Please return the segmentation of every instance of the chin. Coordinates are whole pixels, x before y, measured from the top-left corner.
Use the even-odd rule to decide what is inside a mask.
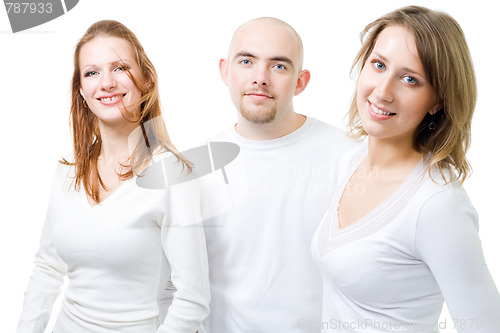
[[[275,112],[269,111],[264,112],[260,111],[256,112],[254,111],[250,111],[243,109],[242,108],[241,113],[241,114],[244,118],[250,122],[258,124],[265,124],[274,121],[276,114]]]
[[[388,132],[387,129],[381,128],[383,127],[377,126],[363,125],[363,129],[367,134],[368,136],[373,137],[380,138],[387,137]]]
[[[240,112],[243,117],[250,122],[258,124],[264,124],[272,122],[275,118],[277,113],[277,109],[273,107],[268,107],[264,108],[260,107],[251,107],[249,108],[242,104],[240,104]]]

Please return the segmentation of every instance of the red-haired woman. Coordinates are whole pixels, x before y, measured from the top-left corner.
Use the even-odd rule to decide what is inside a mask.
[[[137,174],[151,163],[156,153],[172,153],[178,157],[179,173],[190,170],[190,164],[175,149],[170,141],[162,121],[156,72],[137,38],[129,29],[119,22],[106,20],[93,24],[75,47],[71,111],[74,151],[73,159],[63,159],[56,173],[48,211],[34,270],[25,295],[24,305],[17,333],[43,333],[49,319],[53,303],[59,293],[65,275],[69,281],[53,333],[83,332],[110,333],[196,332],[202,320],[207,316],[209,303],[208,272],[204,234],[201,225],[185,225],[183,213],[172,191],[144,189],[136,184]],[[131,145],[130,139],[137,128],[145,135],[148,149],[141,149],[142,144]],[[170,306],[170,289],[176,289]]]

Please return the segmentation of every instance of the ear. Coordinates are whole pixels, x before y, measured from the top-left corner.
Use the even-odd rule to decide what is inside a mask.
[[[80,95],[81,95],[83,99],[85,99],[83,93],[83,89],[81,88],[79,89]]]
[[[441,102],[436,102],[438,103],[434,104],[429,112],[429,114],[433,115],[437,113],[437,112],[443,108],[443,106]]]
[[[295,96],[299,95],[303,91],[304,91],[310,80],[311,75],[309,71],[310,70],[304,69],[299,74],[298,81],[297,79],[297,84],[294,95]]]
[[[219,69],[221,77],[225,85],[228,86],[228,68],[229,62],[228,64],[228,59],[222,58],[219,62]]]
[[[148,90],[150,89],[152,84],[152,80],[150,79],[146,79],[144,82],[144,89],[145,87],[147,91]]]

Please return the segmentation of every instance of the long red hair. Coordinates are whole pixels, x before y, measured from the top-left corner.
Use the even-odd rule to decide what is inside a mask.
[[[74,166],[74,186],[78,191],[82,185],[88,195],[96,202],[100,202],[99,189],[106,188],[98,172],[97,162],[102,150],[102,141],[97,118],[87,107],[80,93],[81,81],[80,63],[79,59],[81,50],[84,45],[95,38],[100,36],[121,38],[129,42],[134,52],[136,61],[147,85],[139,84],[128,70],[127,75],[142,93],[140,104],[140,110],[138,115],[121,114],[129,121],[135,122],[140,126],[148,149],[141,149],[139,144],[129,158],[128,165],[124,165],[128,171],[118,174],[122,180],[132,178],[136,172],[148,165],[154,153],[170,152],[177,156],[178,160],[191,172],[191,163],[184,158],[176,149],[170,139],[163,121],[159,96],[157,73],[139,41],[133,32],[119,22],[111,20],[102,20],[91,25],[75,47],[74,56],[74,70],[72,79],[70,115],[74,154],[74,161],[70,162],[63,158],[59,163]],[[144,129],[147,122],[149,130]]]

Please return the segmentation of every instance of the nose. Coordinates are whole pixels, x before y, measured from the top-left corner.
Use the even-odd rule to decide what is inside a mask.
[[[101,89],[104,90],[110,90],[116,87],[116,83],[115,79],[112,74],[113,73],[103,73],[103,75],[101,77]]]
[[[259,67],[255,68],[253,84],[255,86],[269,86],[270,82],[267,68]]]
[[[392,102],[394,99],[394,87],[392,86],[393,82],[391,77],[389,76],[391,75],[381,75],[381,76],[377,82],[374,91],[376,97],[381,100],[388,102]]]

